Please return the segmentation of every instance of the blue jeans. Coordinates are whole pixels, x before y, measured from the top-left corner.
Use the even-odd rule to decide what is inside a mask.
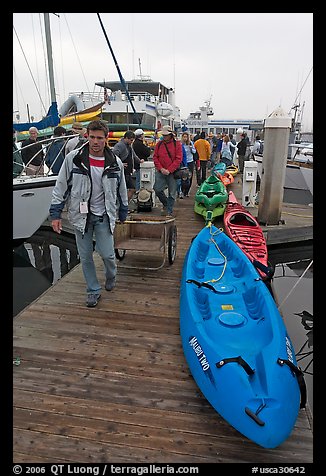
[[[177,182],[174,178],[173,174],[165,175],[160,172],[156,170],[155,173],[155,177],[154,190],[156,195],[159,199],[163,205],[163,206],[167,208],[167,214],[173,214],[173,208],[176,197],[177,189]],[[168,195],[167,197],[164,191],[168,187]]]
[[[182,183],[181,179],[177,179],[176,181],[177,185],[177,195],[180,195],[181,191],[181,187]]]
[[[110,230],[108,221],[108,217],[106,214],[102,217],[90,213],[88,228],[88,230],[83,236],[81,232],[75,229],[75,234],[77,247],[87,288],[86,290],[88,294],[100,294],[101,286],[97,278],[95,265],[93,257],[93,233],[95,236],[96,245],[95,249],[101,257],[104,263],[106,280],[111,280],[115,279],[117,267],[116,264],[114,248],[114,238]]]

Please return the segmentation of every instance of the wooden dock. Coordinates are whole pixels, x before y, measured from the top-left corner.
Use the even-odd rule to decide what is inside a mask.
[[[20,364],[13,366],[14,421],[13,430],[13,463],[104,463],[248,463],[303,464],[313,462],[313,444],[312,421],[309,409],[301,409],[291,436],[276,449],[263,449],[244,437],[219,416],[202,395],[191,375],[183,354],[179,328],[179,293],[183,259],[192,239],[204,225],[204,219],[193,212],[193,198],[196,188],[193,184],[191,197],[178,201],[176,206],[177,244],[177,256],[173,265],[167,265],[156,271],[139,269],[161,258],[148,253],[134,254],[128,251],[124,260],[119,264],[116,288],[111,292],[102,291],[102,297],[97,307],[92,309],[85,308],[85,285],[80,264],[76,267],[19,314],[13,321],[14,345],[14,358],[20,358]],[[103,276],[101,259],[96,255],[98,277]],[[138,269],[124,267],[129,263],[137,263]]]

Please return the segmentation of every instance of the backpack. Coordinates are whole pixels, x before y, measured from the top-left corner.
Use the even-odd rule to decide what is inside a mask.
[[[137,212],[151,212],[154,205],[152,191],[143,188],[138,191],[137,198]]]
[[[258,154],[263,155],[264,145],[264,144],[260,139],[260,144],[258,152]]]

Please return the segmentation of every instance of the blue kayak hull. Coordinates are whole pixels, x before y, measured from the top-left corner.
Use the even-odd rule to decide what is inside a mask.
[[[183,268],[180,295],[180,330],[184,354],[192,374],[198,386],[206,398],[219,414],[241,433],[262,447],[273,448],[279,445],[289,437],[296,421],[300,407],[300,389],[298,377],[299,372],[293,346],[275,302],[267,287],[260,278],[254,266],[240,248],[223,232],[210,224],[202,229],[193,241],[186,255]]]

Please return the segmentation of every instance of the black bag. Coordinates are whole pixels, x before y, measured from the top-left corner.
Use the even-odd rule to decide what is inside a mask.
[[[174,178],[177,180],[182,178],[183,172],[181,168],[180,167],[174,171],[173,174]]]

